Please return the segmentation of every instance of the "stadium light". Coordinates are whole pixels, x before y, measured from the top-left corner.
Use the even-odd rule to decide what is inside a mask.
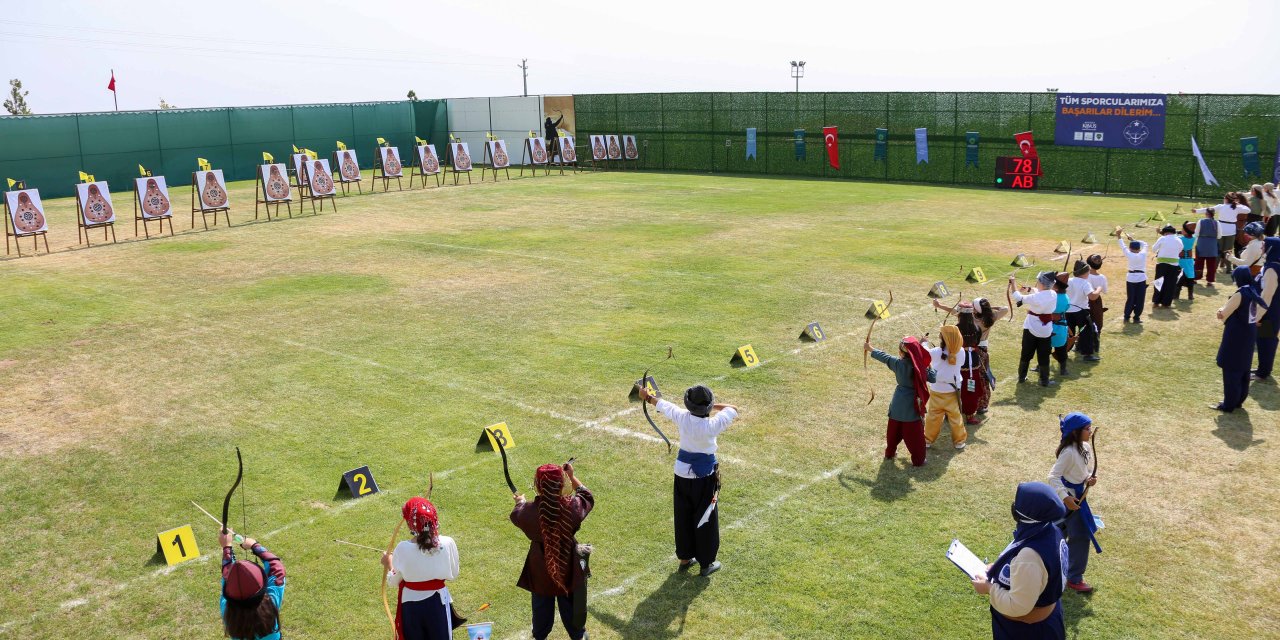
[[[791,61],[791,76],[796,80],[796,92],[799,93],[799,79],[804,77],[804,69],[806,62],[802,60],[800,61]]]

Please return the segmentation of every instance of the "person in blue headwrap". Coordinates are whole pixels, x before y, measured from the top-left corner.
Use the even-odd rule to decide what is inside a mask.
[[[1018,486],[1011,512],[1017,524],[1012,541],[989,568],[986,574],[972,576],[972,583],[976,593],[989,595],[991,612],[993,640],[1063,640],[1066,636],[1060,599],[1065,587],[1068,547],[1056,523],[1066,515],[1067,509],[1052,487],[1042,482],[1027,482]]]
[[[1267,309],[1248,267],[1240,265],[1232,273],[1232,279],[1239,288],[1217,312],[1217,318],[1224,323],[1223,337],[1216,358],[1217,365],[1223,370],[1224,399],[1211,407],[1227,414],[1240,407],[1247,397],[1252,363],[1258,332],[1256,321],[1257,308]]]
[[[1091,443],[1094,427],[1090,417],[1080,412],[1073,412],[1060,419],[1061,438],[1056,453],[1056,461],[1047,478],[1047,483],[1053,488],[1069,512],[1063,525],[1069,552],[1069,560],[1067,568],[1067,588],[1082,593],[1091,593],[1094,588],[1084,581],[1084,574],[1088,563],[1090,543],[1101,553],[1095,535],[1097,527],[1086,496],[1087,488],[1097,483],[1093,471],[1093,453]]]
[[[1262,273],[1258,279],[1262,301],[1266,308],[1264,315],[1260,316],[1258,323],[1257,352],[1258,365],[1250,380],[1265,380],[1270,378],[1277,348],[1280,343],[1280,310],[1276,310],[1277,292],[1280,288],[1280,237],[1269,237],[1264,240],[1265,252],[1265,262]]]

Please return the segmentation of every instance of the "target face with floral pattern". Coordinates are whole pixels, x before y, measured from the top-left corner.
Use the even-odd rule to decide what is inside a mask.
[[[618,135],[614,134],[609,134],[607,137],[607,151],[609,160],[620,160],[622,157],[622,153]]]
[[[453,143],[453,165],[455,171],[472,171],[472,164],[469,152],[469,144],[464,142]]]
[[[547,155],[543,140],[539,138],[530,138],[529,142],[533,164],[538,165],[546,164],[547,160]]]
[[[623,143],[623,150],[625,159],[630,160],[637,160],[639,155],[634,135],[622,135]]]
[[[382,163],[383,175],[390,177],[398,177],[402,176],[402,166],[398,152],[398,148],[394,147],[382,147],[379,152],[382,154]]]
[[[596,161],[602,161],[607,159],[607,154],[605,146],[605,140],[603,135],[590,135],[590,141],[592,153],[592,159]]]
[[[135,178],[135,186],[143,218],[152,219],[170,217],[172,213],[167,187],[164,176],[153,176],[155,177]]]
[[[560,151],[562,162],[567,163],[572,163],[576,162],[576,151],[574,147],[574,140],[572,136],[564,136],[559,139]]]
[[[336,152],[338,158],[339,170],[339,180],[343,182],[355,182],[361,180],[361,175],[355,151],[349,150],[341,150]]]
[[[229,202],[222,170],[211,170],[196,172],[197,188],[201,209],[206,211],[211,210],[225,208]]]
[[[424,174],[429,175],[433,175],[440,172],[440,163],[433,144],[418,145],[417,150],[419,161],[419,166]]]
[[[510,159],[506,149],[505,140],[493,140],[488,142],[493,169],[510,167]]]
[[[327,159],[317,159],[309,162],[308,167],[308,178],[310,182],[313,196],[330,196],[335,194],[335,185],[332,178],[332,174],[329,163]]]
[[[283,163],[260,165],[260,174],[264,198],[268,202],[276,202],[290,200],[291,190],[287,178],[287,169]]]
[[[296,153],[291,155],[291,161],[295,175],[297,178],[299,186],[308,186],[305,173],[304,166],[310,159],[308,155],[304,153]]]
[[[18,191],[10,191],[5,194],[14,230],[17,235],[28,235],[47,231],[47,223],[43,210],[38,190],[34,189],[27,189]]]
[[[77,184],[76,186],[80,211],[84,224],[89,225],[104,224],[114,222],[115,217],[108,185],[104,180],[99,182]]]

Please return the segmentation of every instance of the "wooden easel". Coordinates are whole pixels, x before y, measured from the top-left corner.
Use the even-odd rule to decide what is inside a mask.
[[[544,175],[549,175],[550,171],[549,162],[550,158],[545,143],[542,147],[543,155],[542,154],[543,162],[539,163],[534,152],[534,141],[542,143],[542,140],[538,138],[525,138],[522,153],[522,159],[519,177],[523,177],[526,164],[531,165],[531,176],[536,178],[538,166],[544,167]]]
[[[457,160],[454,156],[454,146],[456,143],[451,141],[448,146],[449,154],[449,163],[446,168],[453,173],[453,182],[454,186],[458,186],[458,173],[466,173],[468,184],[472,183],[470,176],[472,171],[473,163],[469,163],[468,168],[464,170],[458,170],[456,164]]]
[[[487,163],[482,164],[482,182],[485,182],[485,172],[489,171],[493,173],[497,183],[498,179],[497,172],[498,168],[493,167],[494,161],[490,148],[496,148],[497,140],[492,141],[486,141],[485,148],[485,157]],[[509,171],[509,153],[507,166],[503,167],[507,179],[510,180]],[[488,143],[493,141],[493,145]]]
[[[84,217],[84,204],[81,200],[78,188],[76,194],[78,245],[81,241],[81,236],[85,245],[91,247],[91,243],[89,240],[89,229],[103,228],[104,234],[104,242],[106,241],[108,228],[110,229],[110,233],[112,244],[117,242],[114,231],[114,211],[112,221],[100,223],[87,223]]]
[[[429,145],[420,145],[415,151],[414,166],[411,167],[411,174],[410,176],[411,188],[413,187],[415,175],[419,178],[421,188],[426,189],[426,177],[431,175],[434,179],[436,187],[440,187],[443,183],[442,166],[438,154],[433,154],[436,159],[437,170],[428,174],[422,164],[422,156],[421,147]],[[413,173],[416,168],[417,174]]]
[[[337,175],[339,176],[338,185],[341,187],[344,197],[349,196],[349,185],[353,183],[357,185],[359,195],[363,193],[361,184],[362,176],[358,177],[353,180],[347,180],[341,169],[341,160],[339,154],[346,149],[334,151],[332,157],[333,166],[336,170]],[[357,166],[358,169],[358,158],[356,158]]]
[[[601,135],[600,140],[602,152],[601,156],[597,158],[594,142],[589,135],[588,140],[588,144],[591,154],[591,168],[593,172],[600,170],[603,166],[607,171],[607,160],[608,156],[607,145],[607,136]]]
[[[224,213],[229,228],[231,224],[229,217],[229,207],[226,206],[208,209],[203,208],[203,200],[197,207],[197,193],[199,190],[199,184],[196,179],[197,172],[193,172],[191,186],[191,229],[194,229],[194,216],[197,212],[201,214],[205,230],[208,231],[207,215],[211,213],[214,215],[214,226],[216,227],[218,223],[217,213]]]
[[[372,181],[383,180],[384,193],[388,191],[389,187],[389,180],[393,179],[397,180],[398,190],[403,191],[401,180],[403,172],[401,169],[400,175],[392,176],[387,176],[383,167],[383,157],[381,150],[385,147],[375,146],[374,161]]]
[[[141,221],[143,230],[146,238],[149,239],[149,230],[147,223],[152,220],[157,220],[159,223],[159,234],[163,235],[164,223],[166,219],[169,221],[170,235],[174,235],[172,216],[172,208],[170,208],[170,214],[153,218],[145,216],[142,212],[140,205],[142,198],[144,194],[138,192],[138,184],[135,178],[133,185],[133,202],[135,226],[135,237],[137,236],[138,230],[138,222]]]
[[[309,198],[312,204],[313,215],[318,215],[316,208],[316,201],[320,202],[319,211],[323,211],[324,202],[328,200],[332,206],[334,212],[336,212],[336,186],[334,191],[328,194],[322,195],[317,195],[313,187],[310,190],[310,194]],[[303,169],[307,176],[309,184],[313,184],[314,177],[311,173],[310,165],[304,163]],[[300,205],[300,214],[301,212],[301,203]]]
[[[4,199],[4,210],[6,218],[5,230],[6,236],[6,255],[10,255],[9,240],[10,236],[14,238],[14,247],[17,251],[20,258],[22,256],[19,242],[22,237],[33,237],[33,249],[38,252],[39,242],[39,237],[43,237],[46,253],[50,253],[49,247],[47,241],[47,230],[30,233],[19,233],[14,223],[12,213],[9,208],[7,195]],[[47,225],[47,215],[46,217],[46,227]]]
[[[564,150],[568,136],[558,136],[553,142],[554,148],[554,155],[549,149],[549,161],[557,157],[561,160],[555,164],[560,169],[560,175],[564,175],[564,170],[567,165],[575,174],[581,170],[577,157],[577,151],[570,143],[568,146],[573,156],[573,160],[565,160]]]
[[[267,215],[268,221],[272,221],[271,205],[275,205],[276,209],[276,215],[278,218],[278,209],[281,202],[286,205],[289,218],[292,219],[292,211],[291,207],[292,197],[292,190],[289,197],[282,200],[267,200],[265,193],[265,182],[262,177],[262,167],[270,165],[260,165],[257,171],[255,171],[255,220],[259,220],[259,205],[263,205]]]

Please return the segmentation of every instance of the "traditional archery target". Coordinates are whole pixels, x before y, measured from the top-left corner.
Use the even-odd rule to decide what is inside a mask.
[[[472,170],[472,164],[469,152],[469,145],[465,142],[457,142],[452,144],[452,158],[454,170],[460,172]]]
[[[618,160],[622,159],[622,151],[619,142],[619,137],[615,134],[608,134],[606,137],[606,142],[608,158],[610,160]]]
[[[310,182],[312,195],[317,197],[321,197],[334,195],[335,191],[335,185],[332,178],[332,174],[328,159],[317,159],[308,161],[308,178]]]
[[[576,151],[574,147],[574,140],[572,136],[566,136],[559,138],[559,142],[561,158],[562,163],[571,163],[576,162]]]
[[[260,176],[264,200],[268,202],[276,202],[291,200],[291,190],[287,178],[287,169],[283,163],[260,165]]]
[[[304,153],[296,153],[291,155],[291,161],[293,170],[300,186],[306,186],[307,184],[304,168],[305,163],[310,159],[308,155]]]
[[[423,174],[430,175],[434,175],[440,173],[440,163],[434,145],[430,144],[417,146],[419,166]]]
[[[167,187],[164,176],[156,176],[135,179],[135,186],[143,218],[154,219],[168,217],[172,215]]]
[[[623,152],[626,160],[638,160],[639,153],[634,135],[622,135],[623,143]]]
[[[398,148],[391,146],[378,148],[381,155],[383,175],[387,177],[401,177],[403,168],[399,157]]]
[[[196,174],[196,185],[201,210],[207,211],[226,207],[229,201],[222,170],[199,171]]]
[[[5,192],[6,198],[11,217],[13,227],[17,235],[27,235],[47,231],[47,224],[38,190],[34,189]]]
[[[90,183],[81,183],[76,185],[82,219],[85,225],[96,225],[114,222],[115,216],[108,185],[105,181]]]
[[[338,175],[341,182],[354,182],[361,180],[361,175],[355,150],[341,150],[337,152],[339,167]]]
[[[510,159],[506,149],[505,140],[492,140],[488,142],[490,157],[492,161],[492,166],[494,169],[501,168],[506,168],[510,166]]]
[[[605,139],[603,135],[590,135],[590,141],[592,156],[592,160],[601,161],[607,159],[607,155],[605,143]]]
[[[547,163],[548,159],[544,141],[540,138],[530,138],[529,143],[531,151],[531,160],[534,165],[542,165]]]

